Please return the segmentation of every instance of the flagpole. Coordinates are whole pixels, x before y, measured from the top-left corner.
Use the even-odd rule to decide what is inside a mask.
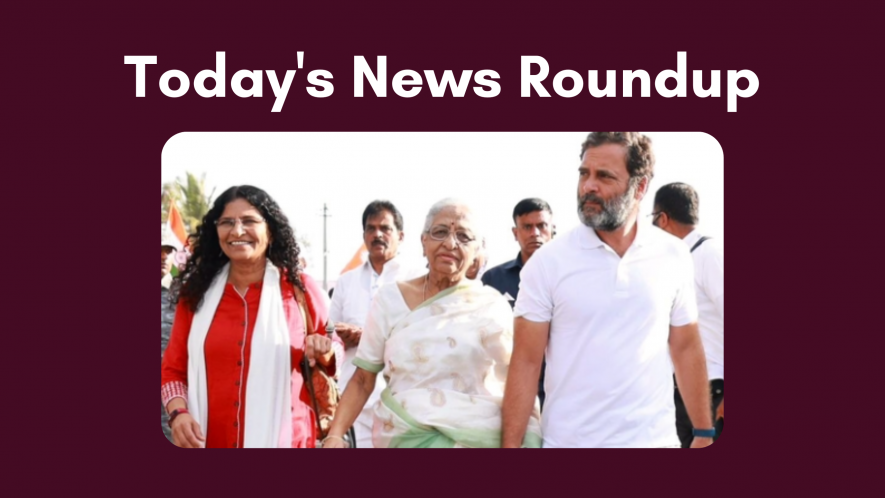
[[[327,220],[329,216],[328,212],[328,208],[326,203],[324,203],[323,210],[323,289],[328,293],[328,280],[327,276],[328,260],[327,235]]]

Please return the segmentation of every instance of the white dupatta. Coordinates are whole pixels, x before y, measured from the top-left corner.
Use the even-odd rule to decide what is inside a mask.
[[[247,448],[292,447],[292,412],[290,336],[282,301],[279,271],[271,262],[267,261],[260,304],[251,343],[250,363],[246,387],[244,441],[242,446]],[[202,305],[194,316],[188,341],[188,409],[203,430],[207,430],[208,414],[207,374],[204,353],[204,343],[227,283],[230,267],[228,262],[215,278],[204,296]]]

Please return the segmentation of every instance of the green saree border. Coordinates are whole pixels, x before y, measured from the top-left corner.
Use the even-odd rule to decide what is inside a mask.
[[[417,306],[412,312],[416,311],[430,305],[439,300],[450,295],[459,290],[471,288],[472,284],[467,284],[461,284],[451,287],[440,292],[434,296]]]
[[[388,387],[382,392],[381,400],[388,409],[411,427],[404,434],[392,437],[390,445],[391,448],[453,448],[457,442],[473,448],[500,448],[502,435],[500,430],[454,429],[447,428],[441,431],[435,428],[421,424],[414,419],[391,394]],[[532,433],[527,433],[523,442],[523,448],[540,448],[542,443],[540,435]]]
[[[366,361],[360,358],[353,358],[352,363],[357,367],[372,373],[377,374],[381,372],[384,368],[384,364],[373,364]]]

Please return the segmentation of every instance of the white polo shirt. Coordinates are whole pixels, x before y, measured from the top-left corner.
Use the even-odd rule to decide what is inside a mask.
[[[724,379],[724,358],[723,354],[724,336],[724,255],[722,245],[715,239],[708,239],[692,253],[695,272],[695,288],[697,297],[699,316],[699,327],[706,355],[708,375],[710,379]],[[683,240],[689,248],[694,247],[702,235],[696,230],[686,236]]]
[[[543,447],[661,447],[679,444],[675,426],[674,389],[668,343],[670,326],[683,326],[697,321],[697,306],[694,293],[692,260],[688,250],[678,239],[650,226],[640,226],[633,243],[622,259],[596,235],[594,230],[581,225],[539,249],[522,269],[520,291],[514,314],[533,322],[551,322],[545,383],[546,398],[542,421]]]

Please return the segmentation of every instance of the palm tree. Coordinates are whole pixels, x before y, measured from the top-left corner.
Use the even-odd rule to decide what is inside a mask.
[[[186,227],[189,233],[195,232],[202,219],[208,211],[214,194],[214,190],[206,196],[205,174],[199,177],[190,172],[186,172],[186,181],[179,178],[172,182],[163,185],[163,195],[164,201],[161,206],[162,223],[167,219],[170,201],[175,202],[181,214]]]
[[[161,202],[161,224],[164,224],[168,218],[169,212],[170,201],[175,201],[176,203],[179,196],[179,193],[175,183],[170,182],[162,185]]]
[[[178,180],[178,186],[183,198],[179,205],[186,225],[190,233],[194,232],[209,209],[214,192],[214,190],[207,196],[205,192],[205,172],[201,177],[197,178],[193,173],[186,172],[187,179],[185,184]]]

